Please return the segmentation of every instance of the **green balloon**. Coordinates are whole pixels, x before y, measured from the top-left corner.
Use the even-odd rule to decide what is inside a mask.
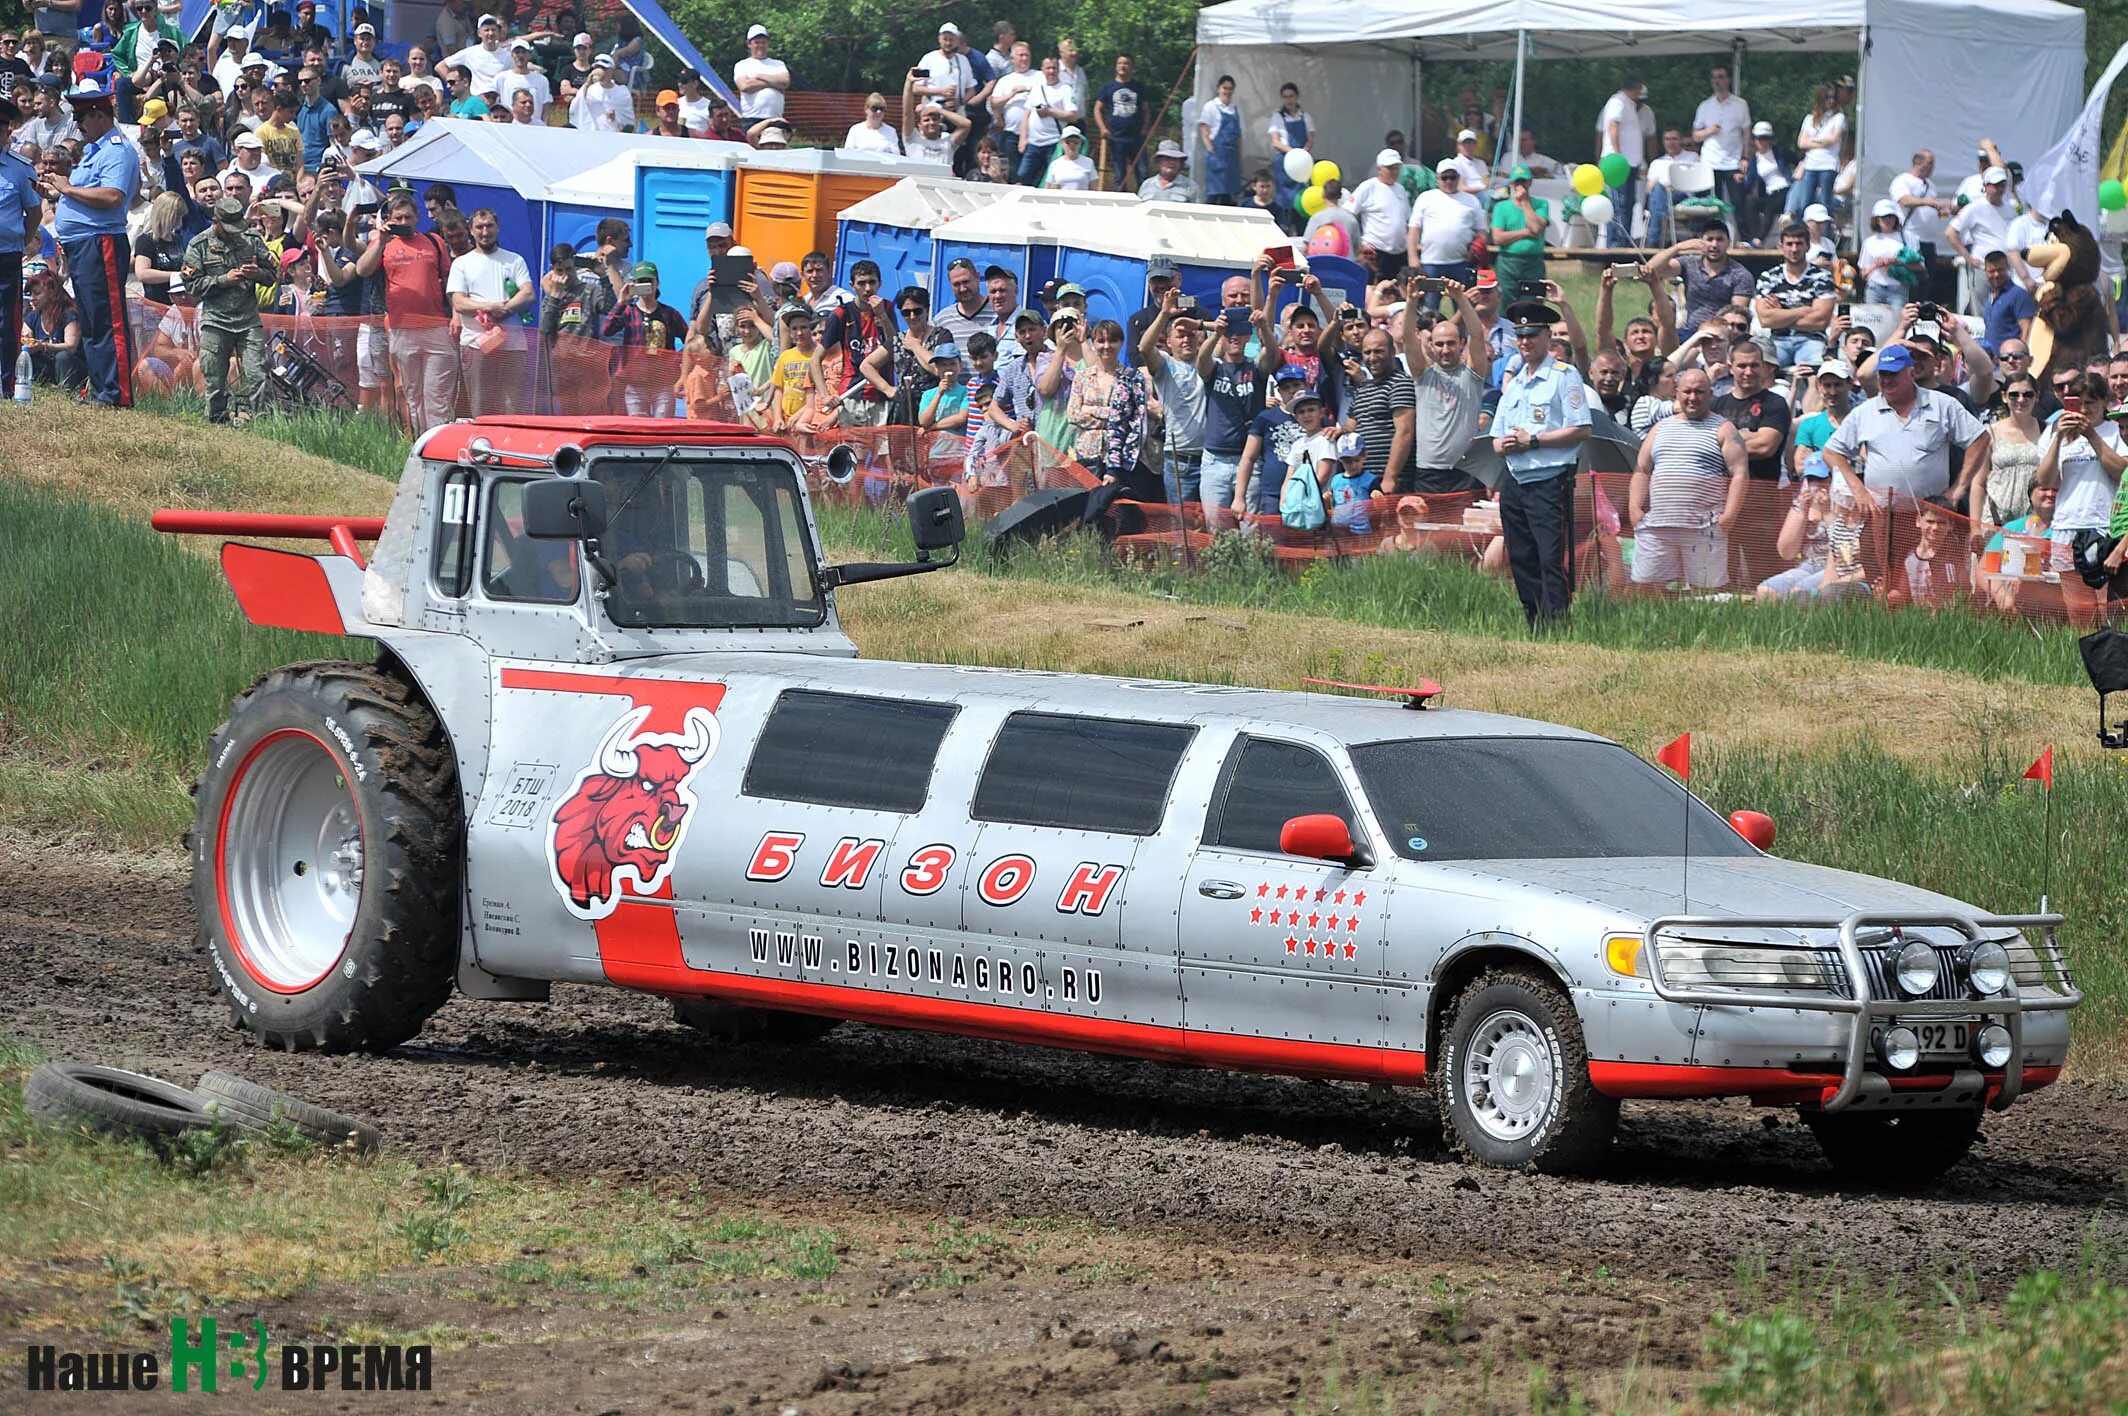
[[[2117,211],[2128,207],[2128,189],[2119,179],[2109,179],[2100,183],[2098,190],[2098,202],[2101,209],[2107,211]]]
[[[1608,187],[1614,188],[1623,186],[1631,176],[1631,165],[1621,153],[1613,152],[1604,155],[1597,165]]]
[[[1305,203],[1305,196],[1308,189],[1304,187],[1295,193],[1292,204],[1296,213],[1305,219],[1313,215],[1307,209]]]

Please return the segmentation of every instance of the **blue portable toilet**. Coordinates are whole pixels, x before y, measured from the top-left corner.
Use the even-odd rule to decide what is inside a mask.
[[[1108,224],[1126,219],[1142,205],[1128,194],[1057,192],[1015,187],[991,204],[936,228],[931,258],[933,305],[952,299],[945,269],[957,259],[968,259],[981,271],[995,265],[1012,272],[1018,280],[1023,304],[1032,303],[1045,283],[1058,277],[1065,246],[1093,239]]]
[[[869,258],[880,266],[883,290],[888,297],[910,284],[930,291],[934,285],[934,232],[939,226],[1004,200],[1019,189],[998,184],[970,183],[949,178],[909,177],[841,211],[838,221],[835,280],[847,288],[854,261]]]

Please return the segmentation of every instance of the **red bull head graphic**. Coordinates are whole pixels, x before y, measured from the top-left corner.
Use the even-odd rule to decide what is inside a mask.
[[[644,705],[615,722],[600,743],[591,763],[553,814],[548,841],[557,885],[571,913],[588,921],[606,918],[617,908],[624,888],[651,895],[664,885],[673,857],[695,812],[696,802],[687,782],[715,750],[719,732],[713,717],[701,708],[688,709],[682,734],[640,733],[652,710]]]

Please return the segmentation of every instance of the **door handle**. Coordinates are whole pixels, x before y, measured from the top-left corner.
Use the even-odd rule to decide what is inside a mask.
[[[1216,899],[1229,900],[1242,898],[1245,892],[1244,887],[1238,883],[1216,880],[1206,880],[1199,884],[1198,891],[1201,895]]]

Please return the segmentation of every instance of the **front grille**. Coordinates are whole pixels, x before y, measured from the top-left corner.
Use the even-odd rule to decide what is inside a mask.
[[[1952,1000],[1970,997],[1970,990],[1963,965],[1964,947],[1953,945],[1933,945],[1939,962],[1937,983],[1930,991],[1909,1001]],[[1908,996],[1898,990],[1892,979],[1892,956],[1901,945],[1869,945],[1861,949],[1870,995],[1874,999],[1908,1001]],[[1845,998],[1854,996],[1846,984],[1844,967],[1838,949],[1817,949],[1814,953],[1827,974],[1836,995]]]

